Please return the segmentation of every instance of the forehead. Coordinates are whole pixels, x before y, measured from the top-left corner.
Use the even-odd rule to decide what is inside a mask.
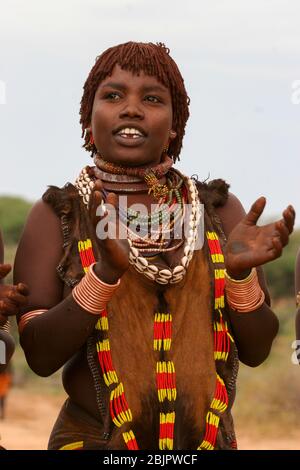
[[[159,90],[164,93],[170,94],[169,88],[164,85],[154,76],[148,75],[142,70],[134,74],[132,71],[122,69],[119,65],[115,65],[110,76],[107,76],[99,85],[99,87],[103,87],[108,86],[111,84],[119,84],[126,85],[126,87],[132,86],[133,87],[150,89],[151,88]]]

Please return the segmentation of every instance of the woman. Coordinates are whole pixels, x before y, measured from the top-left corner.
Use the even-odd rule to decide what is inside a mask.
[[[25,306],[28,291],[27,287],[21,283],[15,286],[2,284],[3,280],[11,270],[11,266],[7,264],[3,264],[4,254],[4,249],[2,235],[0,231],[0,313],[0,419],[4,419],[5,415],[5,405],[6,399],[11,383],[11,372],[8,364],[13,354],[15,348],[15,344],[13,339],[9,332],[9,322],[8,317],[12,315],[16,315],[21,305]],[[0,446],[1,451],[4,448]]]
[[[281,220],[263,227],[255,225],[265,206],[265,198],[258,198],[247,215],[236,197],[228,193],[228,185],[220,179],[204,185],[186,177],[171,166],[179,157],[187,118],[189,101],[180,72],[165,46],[130,42],[108,49],[97,60],[85,84],[80,113],[85,147],[94,158],[95,166],[83,169],[74,185],[70,184],[61,189],[51,187],[32,211],[19,246],[15,266],[15,280],[24,279],[30,286],[29,304],[19,318],[20,340],[30,366],[39,375],[48,376],[64,365],[63,384],[69,396],[56,422],[49,441],[49,449],[192,449],[237,448],[230,411],[234,398],[238,359],[251,366],[259,365],[268,355],[278,328],[277,319],[269,307],[269,297],[260,265],[279,256],[293,228],[295,212],[291,206],[286,209]],[[203,217],[205,225],[204,247],[200,249],[200,228]],[[202,217],[199,198],[205,209]],[[226,305],[224,297],[226,267]]]

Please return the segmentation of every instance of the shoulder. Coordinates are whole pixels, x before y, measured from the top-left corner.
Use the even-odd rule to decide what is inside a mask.
[[[234,194],[229,192],[228,197],[224,205],[215,208],[215,210],[220,219],[222,223],[223,228],[226,238],[233,229],[244,217],[246,213],[244,208],[240,200]]]
[[[41,242],[44,237],[48,240],[52,238],[56,234],[55,238],[57,238],[61,231],[61,224],[59,218],[49,204],[48,204],[41,199],[35,203],[29,214],[26,222],[21,240],[21,242],[28,238],[39,239]]]
[[[245,211],[240,201],[233,193],[229,192],[230,185],[224,179],[215,179],[208,182],[202,182],[196,181],[196,186],[198,190],[200,200],[204,205],[210,215],[215,214],[217,215],[221,222],[225,236],[227,237],[231,231],[241,220],[245,215]]]
[[[56,268],[63,255],[63,238],[60,219],[48,204],[41,200],[33,206],[26,222],[22,236],[17,249],[14,267],[14,283],[23,282],[28,285],[30,290],[29,303],[32,306],[38,305],[38,307],[43,306],[43,296],[46,290],[53,290],[58,291],[59,282],[56,273]],[[39,292],[40,297],[38,302],[31,299],[37,297],[36,292]]]
[[[45,203],[60,217],[64,214],[68,214],[74,209],[74,205],[79,202],[80,198],[78,190],[73,184],[67,183],[64,187],[60,188],[54,186],[50,186],[47,190],[42,197],[43,202]]]
[[[202,182],[195,180],[196,185],[199,195],[201,202],[208,208],[214,208],[221,207],[225,205],[227,201],[229,193],[229,187],[230,187],[228,183],[222,179],[215,179],[208,182]]]

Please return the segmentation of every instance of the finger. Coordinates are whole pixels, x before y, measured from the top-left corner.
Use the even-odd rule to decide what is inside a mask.
[[[261,198],[257,199],[251,207],[244,220],[245,220],[246,224],[251,225],[256,225],[256,224],[264,209],[266,204],[266,198],[264,197],[259,197]]]
[[[114,193],[110,193],[107,195],[106,202],[112,206],[116,209],[118,205],[118,199],[116,194]]]
[[[96,214],[98,206],[101,204],[103,197],[102,193],[103,187],[101,180],[97,180],[93,188],[90,196],[89,207],[89,213],[93,223],[95,225],[97,221],[97,217]]]
[[[7,299],[0,301],[0,314],[9,316],[17,314],[19,310],[13,302],[11,302]]]
[[[295,211],[293,207],[294,206],[289,205],[284,211],[283,214],[283,218],[287,227],[289,231],[289,233],[292,233],[294,227],[295,217]]]
[[[274,237],[272,241],[272,243],[273,247],[271,251],[273,256],[273,259],[275,259],[281,256],[282,252],[282,244],[279,238],[278,237]]]
[[[23,283],[18,283],[16,287],[17,291],[21,294],[25,296],[28,296],[29,294],[29,289],[27,285]]]
[[[286,246],[288,243],[289,239],[289,235],[290,233],[288,229],[283,220],[276,222],[275,225],[276,231],[277,231],[281,241],[282,245],[282,246]]]
[[[11,291],[7,296],[9,300],[16,304],[16,306],[21,305],[23,305],[27,303],[27,297],[21,294],[16,291]]]
[[[2,279],[6,277],[11,270],[11,265],[9,264],[0,264],[0,279]]]

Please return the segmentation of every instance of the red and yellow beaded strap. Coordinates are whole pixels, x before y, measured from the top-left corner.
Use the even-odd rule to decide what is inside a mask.
[[[83,269],[85,273],[86,273],[88,269],[91,264],[95,263],[95,259],[92,248],[92,243],[90,239],[86,239],[88,240],[78,242],[78,249]]]
[[[215,361],[222,361],[226,362],[230,351],[230,343],[234,341],[228,330],[228,326],[222,315],[222,310],[225,305],[224,295],[225,285],[224,268],[214,267],[214,310],[215,314],[214,329],[214,357]],[[216,383],[214,395],[208,412],[206,416],[206,426],[204,438],[197,450],[214,450],[216,442],[220,418],[220,414],[224,413],[228,405],[228,396],[225,384],[222,378],[216,372]],[[224,263],[224,258],[218,236],[215,232],[207,231],[206,234],[209,250],[213,265],[215,266],[219,263]]]
[[[132,414],[125,396],[123,384],[119,380],[113,365],[109,340],[107,336],[109,326],[106,309],[100,315],[96,328],[104,333],[106,337],[96,343],[99,362],[105,383],[109,387],[113,387],[110,396],[110,412],[112,420],[117,427],[121,427],[125,423],[132,422]],[[172,450],[174,445],[175,405],[177,393],[175,367],[173,361],[157,361],[156,370],[156,381],[158,397],[161,408],[168,407],[168,411],[160,411],[159,446],[160,450]],[[225,307],[224,292],[225,287],[224,276],[224,269],[214,268],[214,281],[214,310],[216,318],[214,325],[214,360],[227,361],[230,348],[230,343],[234,341],[228,330],[227,322],[223,318],[221,309]],[[206,425],[204,438],[197,450],[214,450],[219,426],[220,416],[227,409],[228,403],[228,394],[223,380],[216,372],[216,384],[213,398],[206,416]],[[154,319],[153,346],[154,351],[167,353],[171,349],[172,335],[172,314],[156,313]],[[213,264],[223,263],[224,259],[218,237],[215,232],[207,232],[207,239]],[[83,268],[85,272],[90,264],[94,262],[91,239],[77,243]],[[125,444],[129,450],[139,450],[133,430],[122,433]]]
[[[121,427],[124,423],[132,422],[132,414],[127,402],[125,395],[123,383],[119,381],[116,371],[113,365],[109,339],[107,336],[109,327],[108,319],[106,310],[103,310],[96,325],[96,329],[102,332],[104,337],[96,343],[99,364],[102,371],[104,381],[107,387],[111,387],[109,409],[110,407],[110,414],[113,422],[117,427]],[[95,262],[95,258],[93,252],[91,239],[86,239],[88,240],[78,242],[78,249],[82,265],[84,272],[87,272],[89,266]],[[128,450],[138,450],[138,446],[133,431],[131,430],[122,433],[123,438]]]
[[[175,410],[174,410],[177,393],[176,386],[176,382],[175,367],[173,361],[162,361],[158,360],[156,364],[156,383],[158,398],[161,409],[159,417],[159,450],[173,450],[174,440]],[[156,313],[154,319],[153,348],[155,352],[166,352],[170,351],[172,338],[172,315],[164,313]]]

